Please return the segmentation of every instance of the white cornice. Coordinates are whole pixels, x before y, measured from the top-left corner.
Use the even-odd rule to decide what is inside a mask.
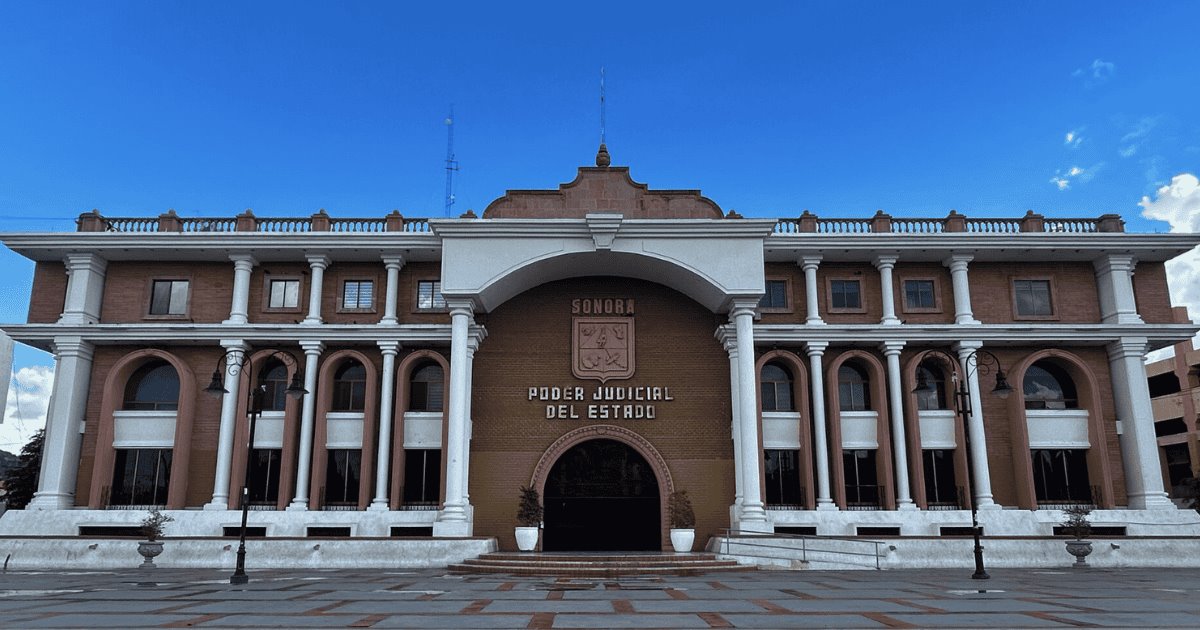
[[[438,220],[432,219],[428,222],[434,232],[440,236],[450,238],[492,238],[499,237],[548,238],[591,238],[592,231],[587,219],[524,219]],[[702,237],[725,238],[766,238],[778,222],[772,219],[622,219],[619,224],[621,238],[693,238]]]

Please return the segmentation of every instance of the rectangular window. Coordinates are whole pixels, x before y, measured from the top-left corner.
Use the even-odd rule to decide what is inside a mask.
[[[343,286],[342,308],[345,310],[368,310],[373,308],[373,290],[374,282],[370,280],[346,280]]]
[[[1014,291],[1017,315],[1023,317],[1050,317],[1054,315],[1049,280],[1014,280]]]
[[[290,309],[299,307],[300,281],[296,279],[273,280],[269,280],[269,289],[268,308],[275,309]]]
[[[787,309],[789,305],[788,302],[788,282],[785,280],[766,280],[765,293],[760,301],[759,307],[765,309]]]
[[[831,280],[831,309],[861,309],[862,307],[860,284],[859,280]]]
[[[788,509],[806,509],[804,493],[800,483],[799,464],[799,450],[766,449],[764,453],[764,461],[766,496],[767,505],[784,507]]]
[[[109,505],[120,506],[162,506],[166,505],[169,486],[172,455],[172,449],[152,449],[117,449],[114,464],[114,474],[110,492]]]
[[[931,508],[937,507],[955,509],[959,508],[958,491],[955,480],[953,456],[954,450],[927,449],[923,451],[923,462],[927,505]]]
[[[444,309],[447,307],[446,302],[441,292],[441,285],[440,281],[418,281],[418,309]]]
[[[440,497],[441,451],[437,449],[405,449],[405,456],[403,498],[403,505],[437,505]]]
[[[157,315],[183,316],[187,314],[189,284],[188,280],[154,280],[152,284],[152,294],[149,315]]]
[[[880,504],[880,489],[877,478],[876,469],[876,450],[843,450],[843,459],[844,477],[847,508],[851,510],[856,509],[877,509]]]
[[[411,387],[409,411],[438,412],[443,411],[444,397],[444,383],[440,381],[432,382],[412,381]]]
[[[249,468],[247,474],[247,485],[250,505],[263,505],[276,506],[278,499],[281,453],[281,449],[253,449],[250,457]]]
[[[905,309],[911,309],[933,310],[937,308],[936,299],[933,280],[904,280],[904,287]]]
[[[356,506],[359,499],[359,487],[361,475],[361,449],[330,449],[327,453],[326,481],[323,505],[335,507]]]
[[[1036,498],[1039,503],[1058,503],[1063,504],[1090,503],[1092,499],[1086,457],[1087,449],[1034,449],[1031,453],[1032,458]]]

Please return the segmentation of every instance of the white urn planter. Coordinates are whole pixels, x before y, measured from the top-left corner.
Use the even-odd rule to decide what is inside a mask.
[[[670,537],[673,548],[676,553],[686,553],[691,551],[694,543],[695,535],[695,529],[692,528],[682,529],[671,528],[670,533]]]
[[[515,533],[518,549],[521,551],[531,551],[535,549],[537,545],[539,533],[539,527],[515,527]]]

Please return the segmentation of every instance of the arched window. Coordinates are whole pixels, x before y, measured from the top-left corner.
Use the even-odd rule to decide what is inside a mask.
[[[126,384],[122,409],[127,410],[177,410],[180,385],[177,372],[173,366],[164,360],[155,360],[147,363],[136,370]]]
[[[271,359],[262,366],[262,376],[260,380],[263,386],[262,411],[284,411],[286,403],[286,390],[289,384],[288,368],[279,360]]]
[[[841,411],[871,411],[871,404],[869,392],[869,380],[864,370],[856,364],[846,363],[841,366],[838,371],[838,383],[840,407]]]
[[[916,396],[918,410],[938,410],[947,409],[946,385],[945,374],[938,364],[928,361],[923,361],[917,369],[918,382],[922,380],[928,387],[917,392]]]
[[[763,411],[794,411],[793,394],[793,379],[789,371],[779,363],[768,363],[761,369],[761,402]]]
[[[1023,388],[1026,409],[1070,409],[1079,408],[1075,385],[1065,370],[1050,361],[1038,361],[1028,368],[1023,378]]]
[[[366,375],[365,367],[359,362],[355,360],[349,360],[336,371],[334,378],[331,411],[363,411],[365,407]]]
[[[444,399],[444,371],[438,363],[427,363],[415,370],[410,381],[410,398],[409,411],[442,412]]]

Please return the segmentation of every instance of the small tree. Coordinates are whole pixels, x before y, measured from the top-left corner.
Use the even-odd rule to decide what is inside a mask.
[[[539,492],[531,486],[525,486],[520,489],[520,497],[517,517],[518,525],[522,527],[536,527],[540,526],[543,516],[543,508],[540,502]]]
[[[37,489],[41,465],[45,434],[44,429],[39,429],[24,446],[20,452],[18,466],[8,471],[4,477],[9,509],[24,509],[32,499]]]
[[[679,529],[693,529],[695,526],[695,516],[692,504],[686,490],[679,490],[674,492],[669,496],[668,505],[668,511],[672,528]]]
[[[172,517],[162,514],[158,509],[151,509],[141,523],[141,532],[149,542],[156,542],[163,534],[163,524],[175,521]]]
[[[1086,505],[1079,504],[1068,506],[1064,511],[1065,519],[1061,524],[1066,533],[1072,536],[1077,540],[1081,540],[1087,537],[1091,532],[1091,524],[1089,518],[1092,508]]]

